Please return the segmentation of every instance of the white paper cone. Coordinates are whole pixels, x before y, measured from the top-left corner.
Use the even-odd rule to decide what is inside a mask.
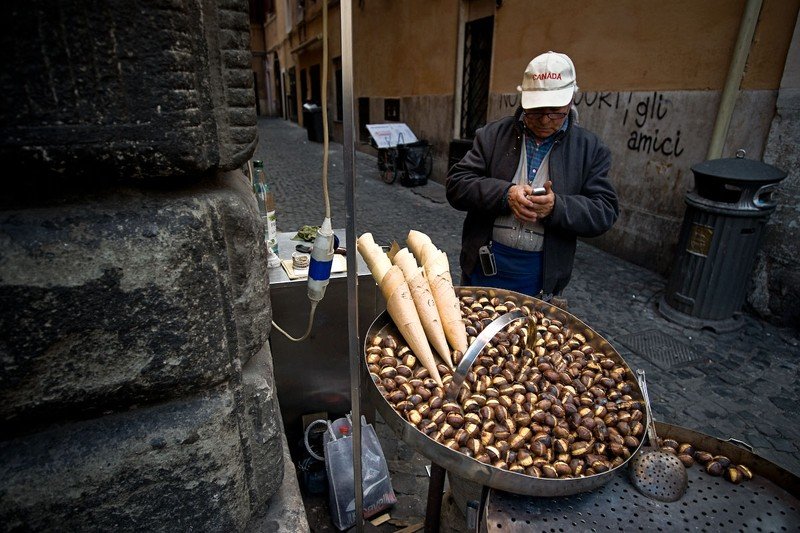
[[[357,240],[357,249],[367,265],[377,284],[380,285],[384,276],[391,266],[391,262],[380,246],[375,243],[371,233],[363,233]]]
[[[429,258],[424,267],[425,271],[439,314],[446,337],[451,346],[462,353],[466,352],[468,344],[465,325],[462,319],[458,297],[456,296],[449,270],[449,264],[445,253],[440,251],[435,255]]]
[[[393,260],[395,264],[400,267],[408,285],[421,322],[429,342],[447,365],[453,368],[453,364],[449,348],[437,307],[427,280],[417,265],[413,255],[405,248],[397,253]]]
[[[421,232],[414,230],[410,230],[407,239],[408,248],[409,248],[416,258],[419,265],[424,266],[427,261],[431,256],[435,255],[438,250],[431,240],[429,236]]]
[[[392,266],[387,272],[380,287],[387,302],[387,310],[399,331],[414,354],[428,371],[431,377],[436,380],[439,385],[443,386],[434,357],[418,314],[408,285],[401,270],[398,266]]]

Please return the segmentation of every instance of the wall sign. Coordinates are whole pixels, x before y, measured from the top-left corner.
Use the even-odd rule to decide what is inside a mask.
[[[698,224],[693,224],[691,230],[687,250],[689,252],[707,258],[713,236],[714,231],[712,227]]]

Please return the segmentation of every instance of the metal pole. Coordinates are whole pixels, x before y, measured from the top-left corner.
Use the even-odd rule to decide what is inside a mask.
[[[747,0],[732,58],[721,98],[707,155],[707,159],[716,159],[721,157],[740,86],[742,78],[762,4],[762,0]]]
[[[431,466],[424,528],[424,533],[438,533],[440,529],[440,520],[442,507],[444,483],[445,483],[446,470],[437,464],[432,462]]]
[[[352,19],[352,0],[341,0],[341,30],[343,113],[343,167],[345,188],[346,220],[348,308],[349,358],[350,363],[351,403],[353,422],[353,455],[355,498],[355,524],[358,532],[364,532],[363,513],[363,498],[361,452],[360,391],[360,365],[358,329],[358,311],[355,212],[355,148],[353,72]]]

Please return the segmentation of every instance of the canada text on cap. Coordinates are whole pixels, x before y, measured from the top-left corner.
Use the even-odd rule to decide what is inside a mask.
[[[524,73],[522,85],[518,86],[517,90],[521,92],[522,107],[526,109],[546,107],[561,107],[569,104],[577,88],[575,70],[573,62],[567,55],[550,51],[534,58],[527,66]]]

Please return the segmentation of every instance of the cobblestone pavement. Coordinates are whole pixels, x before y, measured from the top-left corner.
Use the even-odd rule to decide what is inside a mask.
[[[689,428],[723,439],[734,438],[750,444],[757,453],[800,476],[800,428],[798,370],[800,363],[800,332],[776,327],[745,313],[742,329],[724,334],[687,329],[664,320],[655,308],[658,298],[663,294],[666,280],[658,274],[624,261],[586,243],[579,243],[572,282],[563,294],[569,301],[569,311],[605,337],[615,347],[632,368],[645,368],[656,420]],[[402,245],[409,229],[423,230],[449,257],[454,279],[459,280],[458,254],[463,215],[445,203],[443,186],[431,181],[425,186],[410,188],[383,183],[379,178],[375,156],[356,152],[356,234],[371,231],[377,243],[388,244],[395,239]],[[307,141],[306,131],[295,124],[277,119],[260,119],[259,128],[260,142],[255,157],[264,159],[268,178],[276,191],[279,231],[294,231],[304,224],[319,225],[324,217],[321,180],[322,170],[322,144]],[[423,517],[427,484],[423,466],[428,463],[378,425],[400,501],[392,516]],[[341,144],[331,143],[329,179],[333,227],[346,227]]]

